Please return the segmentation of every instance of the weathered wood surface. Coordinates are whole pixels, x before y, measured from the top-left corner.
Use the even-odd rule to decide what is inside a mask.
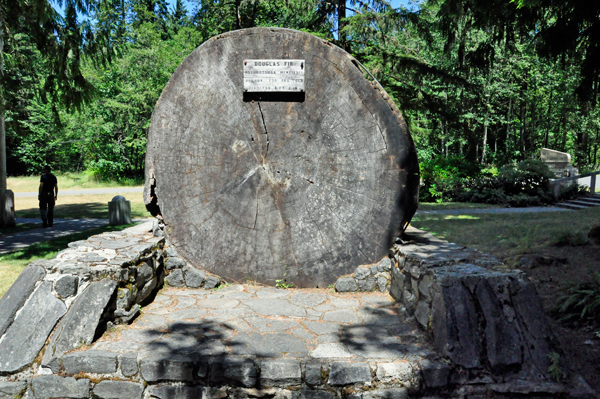
[[[367,80],[352,57],[339,48],[308,34],[286,29],[257,28],[231,32],[212,38],[193,52],[178,68],[164,90],[154,110],[147,145],[145,201],[149,209],[163,215],[171,242],[188,261],[197,267],[237,281],[254,280],[272,285],[279,278],[301,287],[323,287],[334,282],[338,276],[352,272],[357,265],[377,262],[384,256],[416,210],[419,179],[416,152],[402,117],[385,92]],[[243,101],[243,59],[306,59],[306,91],[304,101],[286,101],[285,92],[274,101]]]

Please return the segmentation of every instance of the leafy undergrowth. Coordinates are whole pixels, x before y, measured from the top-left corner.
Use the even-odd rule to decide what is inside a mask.
[[[556,312],[559,318],[559,320],[576,324],[589,323],[593,325],[600,324],[600,273],[594,271],[590,272],[591,277],[589,281],[573,284],[566,289],[563,295],[558,298],[558,306]]]

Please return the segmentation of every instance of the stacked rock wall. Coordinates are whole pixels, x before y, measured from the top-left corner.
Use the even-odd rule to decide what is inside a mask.
[[[151,353],[142,356],[134,352],[119,353],[95,348],[80,350],[94,341],[112,324],[129,323],[139,312],[139,305],[149,303],[164,281],[174,286],[211,288],[221,282],[218,277],[193,269],[170,247],[166,248],[161,228],[155,224],[153,228],[148,224],[120,232],[106,233],[73,243],[54,259],[36,261],[28,266],[0,302],[0,398],[254,398],[318,399],[348,398],[359,399],[425,397],[496,397],[501,398],[596,397],[580,377],[574,376],[567,384],[554,382],[548,377],[549,353],[560,350],[554,345],[533,286],[521,272],[507,270],[494,258],[432,237],[424,232],[410,231],[405,243],[395,245],[389,257],[374,265],[359,267],[354,275],[340,277],[336,288],[362,291],[389,290],[431,337],[444,362],[436,354],[413,362],[403,359],[377,359],[373,361],[338,359],[271,359],[258,356],[155,356]]]
[[[0,374],[18,373],[32,364],[44,347],[49,336],[54,331],[41,362],[41,372],[57,372],[60,367],[60,359],[63,354],[82,345],[87,345],[111,323],[116,324],[130,322],[139,312],[139,306],[161,287],[164,276],[163,257],[164,238],[149,235],[145,226],[128,229],[122,232],[110,232],[91,237],[87,240],[73,242],[53,259],[42,259],[30,263],[0,301]]]
[[[441,241],[420,232],[421,243],[394,246],[393,251],[397,266],[392,269],[391,295],[396,299],[403,302],[408,312],[414,316],[421,326],[432,334],[437,350],[455,365],[470,370],[488,369],[496,375],[512,375],[535,380],[548,379],[549,353],[558,350],[553,343],[553,337],[547,326],[543,310],[534,286],[521,271],[506,270],[501,263],[492,257],[449,243]]]
[[[388,257],[377,264],[358,267],[354,274],[340,277],[335,285],[336,291],[372,291],[380,289],[376,284],[366,284],[367,278],[374,278],[365,271],[377,272],[384,265],[390,264],[390,283],[387,287],[392,297],[404,305],[407,314],[414,317],[423,330],[430,335],[438,353],[448,361],[449,367],[442,367],[437,374],[441,385],[472,387],[504,394],[522,394],[565,395],[565,388],[573,396],[594,397],[586,383],[576,376],[570,388],[554,382],[549,374],[552,353],[562,354],[547,324],[542,306],[533,283],[520,270],[510,270],[496,258],[465,247],[438,239],[423,231],[409,228],[402,240],[393,246]],[[564,361],[562,367],[568,368]]]

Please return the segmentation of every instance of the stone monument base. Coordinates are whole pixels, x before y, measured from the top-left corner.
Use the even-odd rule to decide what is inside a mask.
[[[581,377],[568,373],[568,364],[561,364],[568,377],[559,383],[545,375],[543,351],[556,350],[541,314],[535,314],[539,303],[530,283],[519,272],[503,272],[495,259],[466,248],[438,240],[419,230],[410,230],[405,243],[394,246],[390,258],[343,279],[353,279],[357,287],[370,278],[391,276],[386,284],[374,284],[371,291],[337,292],[333,289],[278,289],[255,284],[223,284],[219,277],[191,268],[165,242],[159,221],[114,233],[106,233],[73,243],[53,260],[40,260],[29,265],[0,302],[0,399],[9,398],[221,398],[352,399],[399,398],[595,398],[595,394]],[[520,362],[510,356],[520,352]]]

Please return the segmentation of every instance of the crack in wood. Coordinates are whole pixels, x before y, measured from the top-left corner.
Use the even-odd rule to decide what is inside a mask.
[[[266,149],[265,154],[262,160],[263,169],[267,158],[269,149],[269,139],[268,132],[265,121],[264,116],[260,102],[257,102],[263,124],[264,130],[265,128],[266,142]]]

